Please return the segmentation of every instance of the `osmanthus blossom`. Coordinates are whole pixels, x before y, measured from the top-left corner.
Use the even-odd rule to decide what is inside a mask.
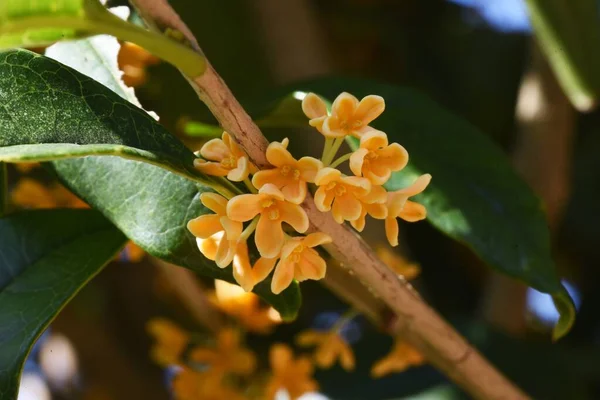
[[[325,276],[326,270],[326,262],[314,248],[327,243],[331,243],[331,237],[323,233],[317,232],[304,237],[297,237],[289,238],[283,247],[281,253],[281,257],[276,266],[271,285],[271,289],[274,294],[279,294],[290,285],[293,279],[295,279],[300,282],[310,279],[315,280],[320,280]]]
[[[385,226],[386,236],[391,246],[398,246],[398,241],[399,228],[396,218],[401,218],[409,222],[415,222],[426,218],[427,212],[425,206],[407,199],[424,191],[432,179],[430,174],[423,174],[411,185],[403,189],[393,192],[389,192],[386,204],[388,211],[388,215],[385,221]]]
[[[255,187],[259,189],[266,184],[273,184],[282,192],[286,200],[295,204],[299,204],[303,202],[307,193],[307,183],[313,183],[317,173],[323,166],[322,162],[312,157],[303,157],[298,160],[295,159],[287,149],[289,141],[286,137],[281,143],[277,142],[272,142],[268,147],[266,153],[267,160],[276,168],[258,171],[253,177],[252,182]]]
[[[322,212],[326,212],[331,210],[333,218],[340,224],[346,221],[352,221],[356,220],[361,216],[363,208],[363,203],[369,204],[376,203],[384,203],[386,198],[385,190],[379,187],[373,191],[371,182],[368,179],[354,176],[345,176],[337,169],[327,167],[320,170],[315,179],[315,183],[318,187],[314,197],[316,207]]]
[[[422,354],[405,342],[397,338],[391,352],[374,364],[371,370],[371,376],[375,378],[380,378],[391,373],[397,373],[402,372],[413,366],[418,366],[424,364],[425,360]]]
[[[224,379],[223,374],[210,371],[197,371],[187,366],[183,366],[177,373],[173,380],[172,387],[174,400],[247,400],[247,397],[243,395],[236,390],[224,384]]]
[[[215,296],[211,299],[219,309],[239,322],[239,324],[247,330],[256,333],[265,334],[270,333],[277,324],[281,323],[282,319],[278,312],[272,307],[261,304],[261,300],[256,294],[246,291],[239,286],[220,280],[215,280]]]
[[[386,264],[392,271],[409,281],[415,279],[420,273],[420,266],[416,263],[411,262],[395,251],[385,246],[380,245],[375,247],[376,254],[380,260]]]
[[[354,354],[350,346],[336,329],[329,331],[308,330],[300,333],[296,338],[296,342],[299,346],[306,347],[317,346],[314,355],[315,364],[319,367],[325,369],[331,368],[338,359],[343,369],[347,371],[353,371],[355,367],[355,359]]]
[[[266,386],[264,399],[275,399],[276,393],[284,389],[288,394],[291,400],[299,399],[303,394],[316,391],[318,388],[318,384],[312,377],[315,368],[309,358],[302,356],[295,359],[292,350],[287,346],[283,344],[275,344],[271,347],[269,357],[272,374]]]
[[[237,250],[233,259],[233,276],[236,281],[244,291],[249,292],[253,289],[256,284],[262,282],[270,273],[273,269],[278,258],[269,258],[261,257],[252,265],[250,260],[247,243],[245,241],[241,241],[238,245]]]
[[[351,94],[344,92],[339,95],[332,104],[331,115],[328,115],[326,105],[320,97],[310,92],[303,100],[302,108],[306,116],[310,119],[309,124],[314,127],[325,136],[328,138],[342,138],[349,135],[359,138],[364,134],[373,129],[368,125],[384,111],[385,107],[385,103],[383,98],[379,96],[371,95],[365,97],[360,101]]]
[[[232,328],[223,328],[218,332],[216,340],[216,346],[213,348],[209,347],[197,346],[190,351],[189,357],[191,361],[207,366],[211,371],[246,376],[254,372],[256,365],[256,357],[253,352],[241,346],[241,335],[240,331]]]
[[[388,144],[388,139],[386,134],[380,131],[374,130],[363,135],[360,140],[360,146],[351,156],[349,160],[349,165],[352,172],[357,176],[362,176],[370,180],[373,185],[382,185],[388,181],[392,172],[399,171],[403,169],[408,163],[408,153],[400,144],[396,143]]]
[[[221,139],[212,139],[203,145],[200,151],[201,158],[194,159],[194,166],[200,171],[208,175],[224,177],[232,181],[239,182],[247,178],[254,167],[250,162],[246,154],[230,135],[226,132],[224,132]]]
[[[146,327],[148,333],[156,340],[150,351],[151,358],[158,364],[164,367],[179,363],[180,358],[186,348],[190,342],[190,334],[169,320],[162,318],[156,318],[149,321]]]
[[[198,240],[199,247],[205,256],[210,259],[215,261],[220,268],[224,268],[232,262],[237,248],[237,244],[243,229],[243,223],[234,221],[227,216],[227,210],[228,200],[219,194],[207,192],[201,194],[200,199],[203,205],[215,213],[202,215],[188,222],[187,228]],[[224,234],[223,240],[219,240],[217,245],[217,237],[222,236],[221,232],[225,233]],[[213,250],[216,244],[216,253],[213,254]],[[202,251],[203,246],[206,250]]]
[[[259,218],[255,233],[255,244],[262,257],[269,258],[274,258],[278,256],[285,241],[282,223],[286,223],[299,233],[303,233],[308,229],[309,223],[306,213],[299,205],[286,201],[282,192],[274,184],[266,184],[260,189],[258,194],[245,194],[236,196],[230,200],[227,206],[227,216],[234,221],[244,222],[252,220],[258,214]]]

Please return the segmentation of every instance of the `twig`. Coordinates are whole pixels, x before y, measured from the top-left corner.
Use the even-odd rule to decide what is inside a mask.
[[[312,197],[308,196],[303,205],[311,222],[310,232],[320,231],[330,235],[335,241],[325,249],[360,281],[374,292],[395,313],[398,326],[406,339],[422,353],[425,357],[476,398],[485,399],[523,399],[528,397],[513,385],[492,366],[431,308],[423,302],[409,284],[398,279],[395,273],[385,266],[359,236],[346,226],[337,224],[329,214],[321,213],[316,209]],[[190,83],[226,131],[231,133],[246,151],[252,161],[260,168],[269,168],[265,153],[268,142],[214,69],[210,65],[202,76],[190,79]],[[165,0],[132,0],[144,18],[183,32],[191,43],[198,44],[189,30]]]

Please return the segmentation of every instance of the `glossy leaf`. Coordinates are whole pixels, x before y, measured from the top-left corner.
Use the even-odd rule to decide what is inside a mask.
[[[409,165],[402,171],[394,174],[385,187],[391,191],[408,186],[421,174],[429,173],[434,177],[426,191],[414,199],[427,207],[429,221],[439,230],[468,246],[487,263],[499,271],[522,281],[542,292],[552,294],[562,317],[555,330],[555,336],[559,337],[567,333],[574,320],[574,309],[570,298],[561,285],[551,254],[549,232],[541,202],[527,185],[515,172],[506,156],[490,139],[467,122],[445,110],[424,95],[412,90],[356,79],[338,79],[332,78],[293,85],[286,93],[293,91],[316,92],[331,102],[340,92],[347,91],[360,98],[369,94],[382,95],[386,102],[386,111],[371,125],[389,134],[390,141],[401,143],[410,153]],[[260,120],[265,120],[268,107],[273,108],[276,102],[272,101],[263,102],[264,107],[254,115]],[[351,146],[357,146],[357,140],[351,139]],[[296,126],[298,120],[293,120],[290,126]]]
[[[13,399],[17,397],[20,374],[27,355],[36,340],[70,299],[111,260],[127,241],[126,237],[98,212],[91,210],[46,210],[24,212],[0,219],[0,317],[0,399]]]
[[[536,36],[565,92],[569,97],[573,105],[581,111],[587,111],[597,106],[600,95],[600,78],[597,72],[600,67],[600,54],[597,50],[600,46],[600,9],[596,0],[526,0]]]
[[[204,57],[183,44],[171,39],[167,36],[146,30],[122,20],[108,12],[98,0],[1,0],[0,5],[0,48],[44,46],[63,39],[72,39],[101,34],[109,34],[138,44],[181,69],[186,74],[193,77],[199,76],[204,72],[206,65]]]
[[[155,164],[192,179],[216,186],[216,181],[199,173],[193,166],[194,154],[145,112],[94,80],[54,60],[23,50],[12,50],[0,54],[0,101],[3,106],[0,110],[0,161],[13,162],[28,162],[98,155],[114,155]]]
[[[186,267],[202,275],[235,283],[231,267],[219,269],[214,262],[204,258],[198,249],[195,238],[186,228],[187,221],[210,211],[204,208],[199,199],[200,193],[211,189],[199,186],[190,181],[149,164],[113,157],[89,157],[91,158],[56,161],[52,163],[54,169],[63,182],[90,205],[99,210],[108,218],[128,237],[150,254],[174,264]],[[289,320],[294,319],[299,309],[301,301],[299,286],[295,283],[280,295],[275,295],[270,291],[270,278],[255,287],[254,291],[278,310],[284,319]]]

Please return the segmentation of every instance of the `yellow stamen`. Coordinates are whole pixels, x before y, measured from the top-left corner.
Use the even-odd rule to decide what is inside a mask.
[[[335,195],[338,196],[342,196],[347,193],[345,192],[347,191],[345,186],[343,185],[337,185],[335,189]]]
[[[275,220],[279,219],[280,215],[279,209],[274,207],[272,207],[267,211],[268,217],[271,220]]]
[[[329,191],[335,188],[337,184],[336,182],[332,182],[328,183],[325,187],[326,190]]]
[[[281,174],[285,177],[286,175],[287,177],[291,170],[291,167],[288,165],[286,165],[281,168]]]

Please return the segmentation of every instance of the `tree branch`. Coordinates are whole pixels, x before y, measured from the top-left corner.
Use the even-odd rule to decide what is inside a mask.
[[[376,294],[394,313],[397,320],[396,325],[408,342],[417,348],[432,363],[477,399],[524,399],[528,397],[513,385],[492,366],[431,308],[426,304],[408,283],[398,278],[395,273],[379,260],[362,239],[346,225],[337,224],[330,215],[318,211],[310,195],[303,204],[311,223],[310,232],[321,231],[334,238],[334,242],[326,247],[327,251],[355,276],[361,282]],[[269,168],[265,153],[268,143],[266,139],[217,73],[209,64],[205,73],[201,77],[188,78],[192,86],[226,131],[230,133],[246,151],[251,161],[261,168]],[[181,31],[195,47],[198,43],[189,30],[165,0],[132,0],[144,19],[158,23],[161,28],[169,27]]]

